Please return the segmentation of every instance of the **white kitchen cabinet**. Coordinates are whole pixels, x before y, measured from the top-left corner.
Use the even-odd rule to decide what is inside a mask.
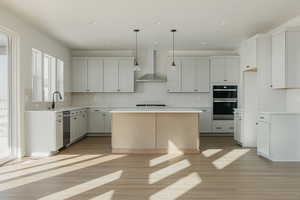
[[[56,150],[58,150],[62,148],[63,146],[63,120],[62,113],[57,113],[56,116]]]
[[[168,92],[180,92],[181,90],[181,64],[179,60],[175,60],[176,67],[174,68],[176,69],[170,68],[172,67],[167,67],[167,84]]]
[[[90,92],[103,92],[103,61],[102,59],[94,58],[91,58],[87,59],[88,66],[87,71],[87,91]]]
[[[269,138],[270,130],[270,126],[268,122],[266,121],[259,121],[257,124],[257,152],[260,154],[268,157],[270,152],[269,153],[270,143],[269,145],[270,137]]]
[[[239,110],[235,110],[234,115],[234,140],[239,144],[242,146],[243,146],[243,133],[242,128],[243,124],[242,126],[243,121],[242,116],[243,118],[242,113],[243,112]]]
[[[210,133],[212,130],[212,113],[211,108],[205,108],[201,109],[202,111],[203,112],[199,114],[199,128],[200,128],[199,132],[202,133]]]
[[[72,82],[73,92],[134,92],[134,79],[133,62],[133,58],[127,58],[111,57],[107,58],[101,57],[96,57],[84,58],[76,57],[72,59]]]
[[[121,92],[134,92],[134,77],[133,64],[133,60],[131,59],[121,59],[120,61],[119,59],[118,74],[118,91]]]
[[[26,140],[27,145],[26,154],[28,156],[49,156],[56,153],[63,145],[63,120],[62,113],[58,113],[51,111],[45,110],[40,111],[27,111],[25,119],[25,131],[27,135]],[[42,129],[42,134],[40,133]]]
[[[210,90],[210,61],[211,60],[203,58],[205,59],[198,59],[196,60],[195,73],[194,77],[195,79],[195,89],[193,89],[197,92],[209,92]]]
[[[100,133],[104,132],[104,122],[105,116],[102,114],[104,114],[100,109],[96,108],[90,108],[88,114],[88,133]]]
[[[86,92],[87,90],[87,59],[83,58],[73,58],[72,61],[72,91],[75,92]]]
[[[240,79],[240,58],[236,56],[215,56],[211,58],[211,79],[213,83],[238,83]]]
[[[225,70],[226,72],[225,65],[225,61],[224,57],[213,57],[211,60],[211,78],[212,82],[216,83],[223,82],[226,80],[225,75]]]
[[[118,92],[119,87],[118,78],[119,80],[118,64],[119,64],[118,60],[113,59],[111,60],[106,59],[105,61],[104,59],[104,92]]]
[[[70,121],[70,143],[72,143],[77,139],[78,131],[78,117],[76,115],[72,115],[74,116],[71,116]]]
[[[234,131],[234,121],[232,120],[213,120],[213,124],[212,128],[214,133],[233,133]]]
[[[111,124],[112,120],[112,115],[109,111],[105,111],[104,114],[104,133],[111,133],[112,129],[111,131],[112,122]]]
[[[107,134],[111,133],[111,113],[106,109],[94,108],[90,108],[88,114],[88,133],[92,135],[107,135]]]
[[[167,77],[168,75],[168,92],[187,92],[191,93],[196,92],[209,92],[210,88],[210,73],[209,58],[197,58],[193,57],[189,58],[183,58],[176,58],[176,65],[175,69],[168,68]]]
[[[288,88],[300,88],[300,67],[299,69],[300,61],[300,31],[283,31],[272,36],[272,84],[273,88],[279,88],[277,89]]]
[[[258,115],[257,132],[257,154],[273,161],[282,161],[286,162],[291,161],[300,161],[300,137],[299,133],[300,125],[300,113],[276,112],[263,112]]]

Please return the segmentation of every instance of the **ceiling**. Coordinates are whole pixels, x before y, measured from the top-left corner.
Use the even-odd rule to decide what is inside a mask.
[[[142,30],[139,35],[140,46],[143,48],[151,47],[158,48],[171,48],[171,38],[170,29],[174,28],[178,29],[176,36],[176,50],[198,50],[203,49],[216,50],[233,50],[237,48],[241,41],[257,33],[265,32],[275,27],[300,14],[300,0],[80,0],[0,0],[0,5],[10,10],[36,27],[62,42],[72,49],[77,49],[126,50],[134,48],[135,35],[132,31],[135,27]]]

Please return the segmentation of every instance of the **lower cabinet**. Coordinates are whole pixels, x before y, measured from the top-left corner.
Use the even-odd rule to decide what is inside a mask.
[[[210,133],[212,129],[212,113],[211,108],[203,108],[202,111],[203,112],[199,114],[199,132],[202,133]]]
[[[63,146],[63,120],[62,113],[58,113],[56,116],[56,150],[58,150],[62,148]]]
[[[70,142],[72,143],[83,136],[87,133],[87,122],[88,118],[87,117],[87,113],[85,109],[83,110],[81,110],[71,111],[70,126]]]
[[[110,135],[111,133],[111,114],[109,110],[96,108],[90,108],[88,114],[88,133],[94,135]]]
[[[234,116],[234,139],[238,144],[243,145],[243,138],[242,133],[243,135],[242,128],[242,112],[238,111],[235,111]]]
[[[258,154],[264,155],[265,156],[269,156],[269,147],[270,135],[269,137],[270,131],[270,126],[268,122],[264,121],[259,121],[257,124],[257,150]]]
[[[234,131],[234,121],[232,120],[214,120],[213,123],[213,128],[212,128],[214,133],[233,133]]]

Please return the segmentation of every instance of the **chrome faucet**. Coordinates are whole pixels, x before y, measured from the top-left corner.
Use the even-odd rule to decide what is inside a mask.
[[[55,91],[54,93],[53,91],[52,98],[52,104],[51,108],[54,109],[55,109],[55,95],[59,95],[59,99],[62,100],[62,96],[60,92],[59,91]]]

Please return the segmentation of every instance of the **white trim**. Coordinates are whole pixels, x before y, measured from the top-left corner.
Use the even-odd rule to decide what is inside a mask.
[[[18,34],[0,25],[0,31],[8,36],[9,40],[9,58],[10,72],[9,70],[10,76],[10,101],[10,128],[11,144],[12,150],[11,148],[12,157],[14,158],[23,156],[25,152],[25,148],[24,137],[22,137],[24,133],[23,124],[24,124],[23,120],[24,112],[24,103],[22,100],[21,70],[20,65],[20,39]]]

